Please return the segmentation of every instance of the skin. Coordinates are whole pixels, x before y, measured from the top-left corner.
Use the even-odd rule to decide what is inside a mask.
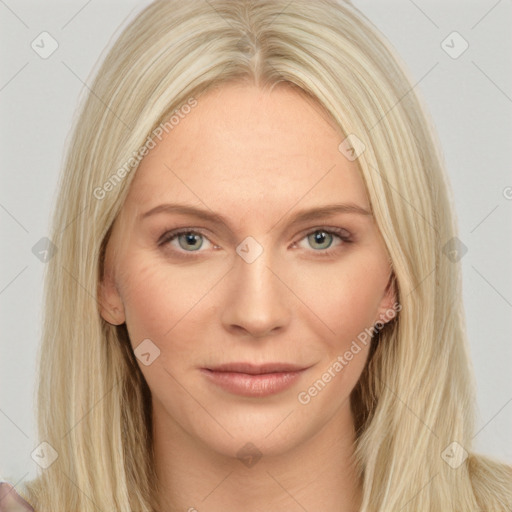
[[[370,345],[363,346],[308,404],[299,403],[298,394],[310,388],[347,351],[360,332],[385,318],[395,301],[394,289],[389,286],[390,266],[386,248],[372,216],[343,212],[295,223],[290,220],[300,210],[347,202],[371,210],[358,168],[337,149],[344,136],[313,101],[288,86],[278,86],[271,92],[249,85],[231,83],[199,97],[198,105],[143,158],[111,235],[106,252],[105,273],[100,292],[101,314],[109,324],[126,323],[133,348],[148,338],[161,352],[148,366],[138,361],[152,394],[155,458],[162,510],[235,511],[319,510],[342,512],[359,510],[362,491],[352,463],[355,436],[349,397],[364,367]],[[308,368],[290,389],[265,397],[242,397],[215,386],[198,369],[233,361],[296,363]],[[181,203],[223,215],[227,225],[176,212],[162,212],[142,218],[142,214],[163,203]],[[186,236],[157,245],[163,234],[175,228],[189,228],[199,234],[196,251],[188,250]],[[236,252],[237,246],[250,235],[264,250],[251,264]],[[331,228],[345,229],[352,243],[327,234],[320,241],[307,235]],[[249,467],[237,454],[243,448],[262,457]]]

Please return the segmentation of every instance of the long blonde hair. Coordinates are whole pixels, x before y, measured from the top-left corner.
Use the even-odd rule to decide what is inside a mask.
[[[180,116],[208,90],[233,80],[271,87],[281,84],[295,87],[314,99],[340,128],[340,143],[347,137],[364,149],[357,159],[376,222],[385,241],[392,264],[401,312],[374,337],[369,361],[351,398],[357,433],[356,455],[363,488],[362,512],[431,512],[509,511],[512,506],[511,468],[472,452],[474,389],[468,358],[459,264],[447,253],[457,233],[449,187],[432,127],[399,60],[371,23],[349,3],[332,0],[189,0],[157,0],[144,9],[125,29],[107,55],[80,110],[62,174],[51,234],[58,251],[48,263],[45,285],[45,321],[41,348],[38,396],[39,438],[51,444],[58,454],[57,460],[26,486],[25,495],[39,512],[76,511],[153,512],[156,508],[152,454],[150,393],[132,353],[125,326],[112,326],[101,319],[97,302],[103,255],[110,228],[122,206],[144,147],[162,125],[172,130],[171,116]]]

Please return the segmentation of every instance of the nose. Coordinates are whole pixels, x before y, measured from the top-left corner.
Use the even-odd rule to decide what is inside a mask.
[[[254,261],[249,263],[237,255],[235,259],[233,268],[229,274],[229,283],[225,292],[225,305],[222,309],[222,321],[224,328],[233,334],[257,338],[273,335],[284,330],[289,323],[291,317],[289,292],[278,276],[279,274],[272,266],[269,255],[265,251]]]

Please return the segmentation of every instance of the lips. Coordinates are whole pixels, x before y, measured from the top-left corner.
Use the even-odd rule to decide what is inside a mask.
[[[298,365],[286,363],[267,363],[260,365],[255,365],[251,363],[237,362],[227,363],[206,368],[206,369],[217,372],[221,372],[242,373],[250,375],[256,375],[276,373],[283,373],[300,371],[306,369],[306,367]]]
[[[199,369],[206,379],[217,387],[231,394],[256,398],[262,398],[281,393],[296,384],[309,367],[294,364],[273,362],[258,365],[244,362],[233,362]]]

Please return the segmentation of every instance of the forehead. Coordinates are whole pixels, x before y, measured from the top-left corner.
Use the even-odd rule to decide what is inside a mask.
[[[290,87],[277,87],[270,91],[243,84],[229,84],[203,94],[198,100],[198,104],[173,127],[142,160],[134,178],[127,200],[127,208],[145,209],[165,201],[202,202],[213,210],[261,213],[263,204],[268,212],[274,204],[280,213],[300,200],[302,205],[348,200],[368,207],[367,196],[356,164],[346,159],[337,148],[344,137],[341,132],[314,101]]]

